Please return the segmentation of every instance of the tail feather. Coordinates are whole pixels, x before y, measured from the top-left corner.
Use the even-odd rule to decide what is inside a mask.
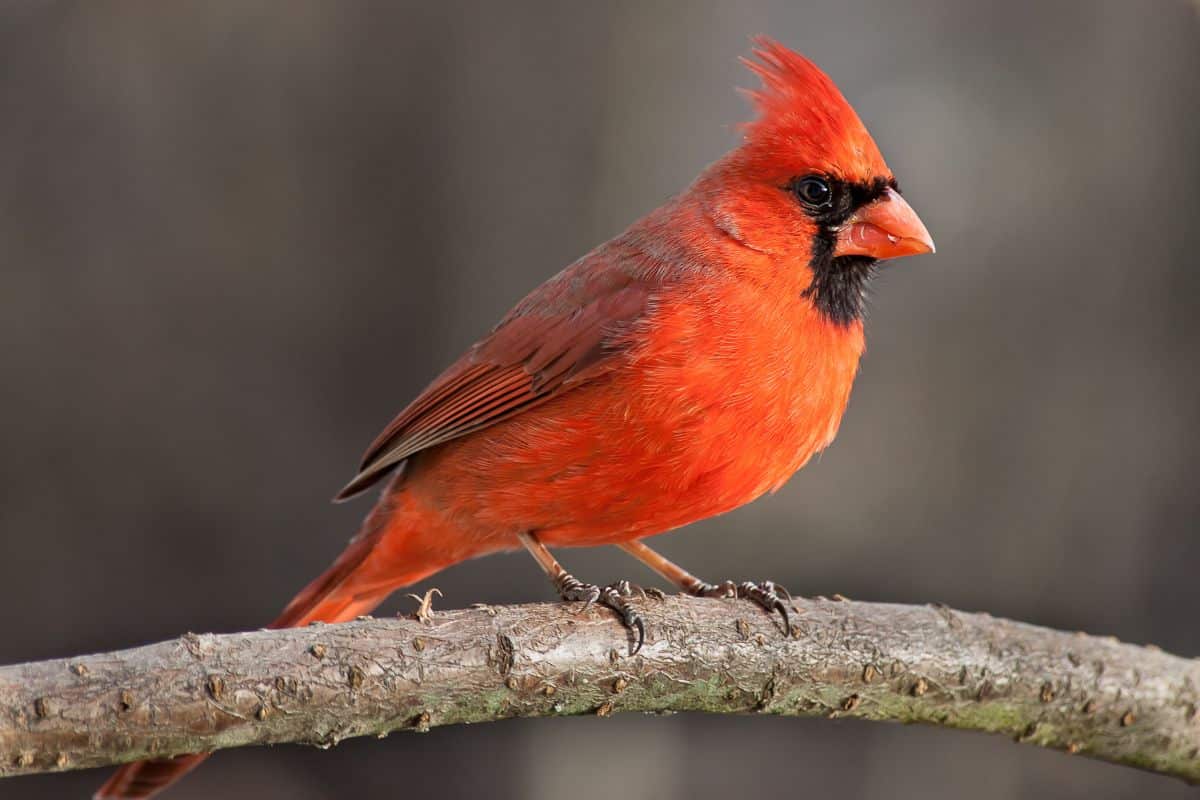
[[[313,621],[333,622],[346,621],[374,609],[390,592],[390,588],[381,594],[374,592],[360,596],[351,585],[350,578],[363,564],[387,529],[381,525],[377,530],[356,537],[330,567],[296,595],[274,621],[268,627],[274,629],[303,626]],[[368,603],[369,607],[361,608]]]
[[[393,518],[391,498],[385,497],[369,517],[362,531],[327,570],[301,591],[269,626],[274,629],[303,626],[314,621],[334,623],[351,620],[373,610],[396,588],[420,580],[438,569],[430,565],[415,565],[407,574],[393,576],[385,583],[363,579],[368,558],[391,528]],[[208,757],[210,753],[198,753],[166,759],[137,761],[120,767],[94,796],[94,800],[129,800],[152,797],[194,769]]]
[[[116,771],[94,796],[94,800],[105,798],[148,798],[185,775],[207,759],[209,753],[201,753],[160,760],[147,760],[124,765]]]

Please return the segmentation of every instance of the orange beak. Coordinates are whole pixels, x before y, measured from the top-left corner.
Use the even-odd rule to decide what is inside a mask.
[[[847,220],[838,235],[834,256],[861,255],[879,259],[887,259],[935,252],[935,245],[929,233],[911,206],[896,192],[889,188],[877,199],[861,208]]]

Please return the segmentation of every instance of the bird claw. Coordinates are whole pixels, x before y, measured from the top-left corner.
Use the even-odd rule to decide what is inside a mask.
[[[791,595],[785,588],[778,586],[769,580],[758,583],[744,582],[738,585],[738,597],[751,600],[769,612],[778,611],[782,617],[785,633],[790,635],[791,627],[787,606],[779,595],[780,591],[791,603]]]
[[[757,583],[747,581],[737,584],[727,580],[719,584],[702,583],[691,592],[695,596],[729,599],[748,599],[770,613],[778,612],[782,617],[785,633],[790,634],[791,628],[788,607],[792,602],[792,597],[786,588],[771,581],[764,581]]]
[[[635,588],[645,596],[644,591],[624,580],[603,587],[584,583],[566,573],[555,583],[561,599],[572,602],[584,602],[583,606],[579,613],[583,613],[596,603],[612,609],[618,616],[622,623],[631,633],[636,632],[636,642],[631,645],[630,655],[636,655],[640,650],[645,640],[645,626],[642,618],[629,602]]]
[[[645,627],[642,618],[627,600],[633,594],[628,581],[620,581],[602,589],[600,602],[617,613],[626,629],[637,632],[636,642],[631,645],[630,656],[636,655],[640,650],[645,640]]]
[[[724,599],[733,599],[739,596],[737,591],[738,587],[730,579],[717,584],[701,583],[690,590],[691,594],[700,597]]]
[[[563,600],[571,602],[584,602],[580,613],[587,611],[601,596],[601,588],[595,585],[583,583],[569,574],[564,574],[556,583],[556,588]]]
[[[614,591],[621,597],[631,597],[635,591],[639,593],[644,597],[645,593],[641,587],[633,585],[627,580],[618,580],[604,589]]]

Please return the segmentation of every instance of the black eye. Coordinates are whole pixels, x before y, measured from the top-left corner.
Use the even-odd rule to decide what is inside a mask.
[[[823,178],[816,176],[808,176],[794,180],[792,190],[802,203],[813,209],[823,209],[832,204],[832,191],[828,182]]]

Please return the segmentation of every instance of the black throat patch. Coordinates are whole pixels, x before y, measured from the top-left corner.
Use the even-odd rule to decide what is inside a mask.
[[[863,318],[866,298],[866,285],[876,271],[877,260],[866,256],[833,256],[836,234],[822,230],[815,240],[810,265],[813,272],[812,282],[802,295],[810,298],[817,309],[830,321],[841,326],[847,326]]]
[[[816,210],[804,207],[804,211],[817,223],[818,230],[813,243],[810,265],[813,275],[810,285],[803,293],[827,319],[840,326],[848,326],[862,318],[865,310],[866,285],[876,270],[877,260],[867,256],[834,256],[838,231],[859,208],[877,199],[889,188],[896,189],[894,178],[878,178],[868,183],[852,183],[830,179],[826,179],[832,191],[829,207]],[[787,188],[792,191],[797,181],[793,181]]]

